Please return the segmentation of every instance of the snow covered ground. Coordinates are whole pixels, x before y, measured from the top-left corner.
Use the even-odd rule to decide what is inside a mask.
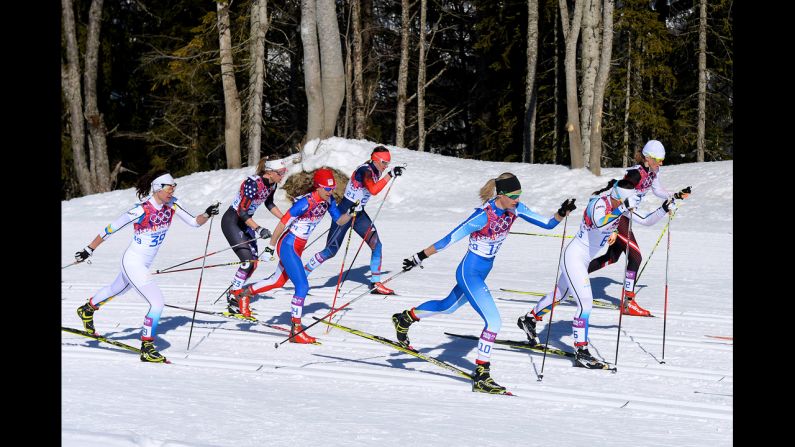
[[[664,166],[661,181],[672,192],[690,184],[694,191],[673,219],[668,277],[669,293],[664,365],[662,343],[667,238],[663,238],[639,280],[638,302],[660,318],[623,317],[617,373],[573,368],[571,360],[547,355],[543,381],[538,381],[543,355],[496,346],[492,356],[492,377],[517,395],[512,397],[473,393],[469,382],[440,368],[377,343],[318,325],[308,331],[323,343],[319,346],[287,344],[274,348],[285,334],[268,328],[197,313],[190,348],[186,352],[192,313],[166,307],[161,318],[156,345],[174,364],[143,364],[133,353],[63,332],[62,338],[62,444],[66,446],[313,446],[506,445],[721,446],[733,444],[733,161]],[[560,166],[464,160],[391,147],[394,163],[407,163],[405,174],[396,180],[376,221],[384,246],[384,279],[400,271],[401,260],[441,238],[480,205],[476,194],[485,181],[509,170],[523,182],[523,202],[534,210],[550,216],[567,196],[576,197],[578,208],[569,219],[566,234],[575,232],[590,193],[624,172],[619,168],[604,169],[602,177]],[[515,319],[532,307],[537,297],[500,291],[504,288],[545,292],[554,285],[561,239],[511,234],[497,257],[488,282],[504,323],[498,338],[523,340]],[[390,315],[429,299],[445,297],[455,283],[454,270],[467,248],[464,240],[389,283],[399,296],[366,296],[353,304],[340,323],[394,339]],[[137,201],[133,188],[62,201],[61,259],[64,266],[106,225]],[[411,343],[423,352],[470,371],[477,355],[476,341],[445,336],[445,331],[479,336],[483,322],[467,304],[454,314],[425,319],[411,327]],[[117,275],[122,252],[132,239],[127,229],[105,241],[88,263],[62,269],[62,325],[81,328],[75,309]],[[188,210],[199,213],[216,198],[227,208],[241,182],[254,168],[196,173],[179,179],[176,195]],[[217,217],[212,224],[194,230],[176,219],[153,266],[153,271],[202,255],[210,228],[209,252],[228,248]],[[148,305],[133,291],[116,298],[94,315],[98,332],[138,347],[140,330]],[[373,142],[335,138],[309,145],[303,167],[309,171],[325,164],[349,172],[368,158]],[[310,276],[310,292],[304,310],[304,323],[329,312],[344,249]],[[591,352],[613,363],[615,358],[619,311],[595,308],[590,319]],[[168,304],[194,307],[199,270],[156,276]],[[222,311],[224,299],[216,300],[229,283],[237,266],[205,269],[197,308]],[[292,283],[286,287],[251,303],[259,318],[270,323],[288,324]],[[622,260],[591,275],[595,297],[618,303],[624,264]],[[367,290],[370,250],[364,247],[338,297],[338,307]],[[550,344],[571,349],[572,305],[555,308]],[[652,227],[633,226],[646,260],[665,225],[666,219]],[[549,232],[519,220],[511,231],[560,235],[563,225]],[[237,261],[231,249],[207,258],[208,264]],[[254,218],[272,229],[277,220],[262,206]],[[369,202],[367,212],[374,218],[386,190]],[[264,263],[253,273],[256,280],[268,275],[274,266]],[[640,210],[649,212],[662,201],[649,195]],[[326,236],[304,252],[304,260],[322,248]],[[362,240],[354,235],[346,267]],[[276,202],[284,211],[289,205],[279,189]],[[327,217],[310,240],[329,227]]]

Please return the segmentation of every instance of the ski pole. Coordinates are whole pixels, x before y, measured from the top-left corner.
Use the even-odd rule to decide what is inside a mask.
[[[370,225],[365,233],[354,257],[340,285],[345,282],[354,263],[359,253],[362,248],[365,241],[374,227],[374,223],[379,215],[382,208],[386,201],[388,195],[392,187],[395,183],[397,179],[397,176],[394,181],[390,185],[386,192],[374,218],[371,221]]]
[[[538,233],[522,232],[518,232],[510,231],[509,234],[529,235],[534,236],[552,237],[557,238],[562,238],[560,237],[568,238],[572,238],[575,236],[564,236],[553,234],[542,234]]]
[[[215,254],[223,252],[244,244],[250,243],[260,238],[256,237],[255,238],[233,245],[224,249],[213,252],[178,264],[165,268],[156,270],[156,273],[164,273],[164,272],[191,262],[208,257]]]
[[[618,353],[619,349],[621,329],[624,306],[625,294],[626,289],[623,284],[622,287],[621,298],[619,308],[619,320],[615,359],[614,364],[617,368]],[[625,261],[624,280],[626,283],[626,274],[628,269],[630,244],[627,242],[625,245]],[[634,212],[634,208],[630,208],[628,211],[628,228],[626,237],[628,242],[631,233],[632,221],[632,215]],[[618,370],[615,368],[614,372]]]
[[[310,246],[319,239],[330,230],[330,227],[329,227],[319,235],[312,241],[308,244],[306,245],[304,249],[308,248]],[[335,233],[336,235],[336,230]]]
[[[555,305],[555,300],[558,287],[558,279],[557,277],[560,273],[560,266],[562,257],[564,241],[565,241],[566,228],[568,213],[564,218],[564,223],[563,232],[561,238],[561,247],[560,249],[558,266],[556,271],[553,292],[553,296],[549,318],[547,334],[545,344],[545,348],[543,353],[541,370],[537,381],[542,381],[546,355],[547,351],[546,347],[548,346],[550,336]]]
[[[662,352],[662,359],[661,364],[665,364],[664,355],[665,349],[666,331],[667,317],[668,295],[668,275],[669,257],[670,245],[671,233],[669,228],[667,240],[666,260],[665,279],[665,294],[664,317],[663,333]],[[668,224],[669,226],[674,216],[670,215]]]
[[[263,249],[263,253],[259,255],[257,259],[248,261],[243,261],[240,263],[247,262],[261,262],[260,258],[263,254],[267,252],[267,253],[271,254],[271,261],[275,259],[274,250],[268,246]],[[232,285],[231,283],[213,302],[213,305],[231,289]]]
[[[335,310],[333,310],[321,318],[312,323],[301,330],[289,336],[285,339],[280,342],[274,344],[275,348],[277,348],[281,345],[288,341],[329,317],[338,312],[346,308],[351,304],[363,297],[371,293],[376,288],[374,287],[352,299],[348,302]],[[408,270],[402,270],[381,282],[384,284],[388,282],[402,274]]]
[[[62,267],[62,270],[71,266],[84,262],[91,264],[91,261],[89,260],[78,260],[80,261],[75,261]]]
[[[336,286],[333,300],[331,309],[334,310],[339,290],[340,290],[341,283],[345,262],[349,249],[351,238],[354,231],[355,222],[357,213],[354,211],[348,235],[345,251],[340,268],[337,285]],[[332,326],[327,326],[325,334],[328,334]]]
[[[659,244],[662,238],[669,226],[673,218],[678,210],[678,208],[672,212],[674,213],[669,216],[669,220],[664,227],[655,245],[651,251],[646,261],[638,273],[636,280],[636,284],[640,277],[646,266],[650,260],[655,250]]]
[[[241,264],[245,262],[261,262],[261,260],[258,259],[250,261],[237,261],[225,263],[211,265],[200,267],[195,267],[179,269],[172,270],[152,273],[153,275],[158,274],[163,274],[179,272],[190,271],[205,268],[203,269],[207,269],[217,267],[234,265]]]
[[[200,275],[199,282],[198,280],[197,294],[194,307],[192,319],[189,333],[189,337],[187,346],[187,350],[189,351],[195,317],[203,276],[204,266],[206,262],[206,255],[209,244],[213,221],[215,216],[214,214],[210,219],[210,221],[205,249],[205,255],[202,259],[202,269]],[[216,202],[217,207],[218,202]]]

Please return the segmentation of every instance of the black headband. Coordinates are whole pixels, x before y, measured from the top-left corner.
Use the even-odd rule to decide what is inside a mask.
[[[513,176],[512,177],[501,179],[495,179],[497,195],[502,194],[509,193],[514,191],[521,190],[521,186],[519,181],[517,177]]]

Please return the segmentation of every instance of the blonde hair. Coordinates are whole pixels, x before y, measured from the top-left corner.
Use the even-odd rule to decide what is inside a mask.
[[[485,203],[497,195],[496,186],[496,179],[504,179],[513,177],[517,177],[515,175],[509,172],[504,172],[495,179],[489,179],[480,189],[479,193],[479,197],[482,203]]]

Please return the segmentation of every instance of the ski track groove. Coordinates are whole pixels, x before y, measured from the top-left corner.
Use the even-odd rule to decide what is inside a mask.
[[[386,366],[381,370],[363,366],[340,366],[324,362],[313,362],[300,366],[296,366],[283,362],[258,359],[244,359],[222,356],[212,356],[190,353],[168,355],[171,365],[192,367],[224,369],[257,373],[288,374],[292,377],[298,375],[337,380],[349,380],[352,375],[358,380],[382,384],[386,383],[396,387],[410,387],[421,391],[422,387],[432,385],[434,389],[442,389],[452,392],[462,392],[462,386],[469,388],[469,384],[467,380],[445,374],[439,374],[433,371],[415,370],[406,367],[404,371]],[[652,412],[726,420],[733,420],[733,408],[728,406],[622,394],[605,393],[542,385],[516,385],[511,388],[520,398],[621,409],[640,410]],[[87,360],[114,361],[123,361],[123,357],[111,352],[89,351],[77,346],[63,345],[62,355]],[[422,383],[416,380],[415,374],[420,371],[424,373]]]

